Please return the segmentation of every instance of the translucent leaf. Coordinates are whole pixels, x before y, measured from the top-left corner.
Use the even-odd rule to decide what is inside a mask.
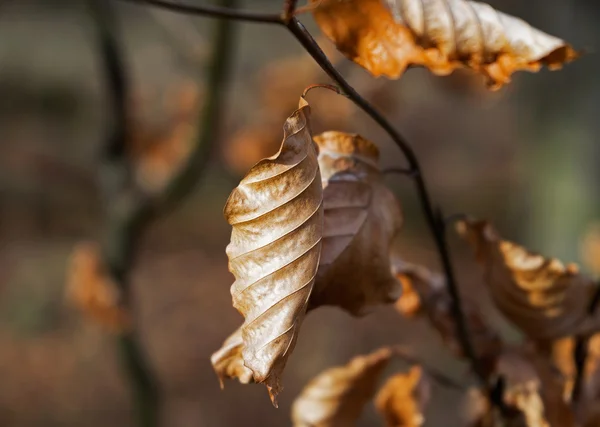
[[[497,88],[510,81],[511,74],[517,70],[538,71],[544,63],[551,69],[559,68],[565,63],[574,60],[578,55],[570,45],[555,37],[533,28],[522,20],[497,11],[487,4],[465,0],[387,0],[387,8],[382,0],[311,0],[317,5],[313,12],[315,19],[322,30],[336,45],[341,52],[376,76],[383,75],[392,78],[399,78],[410,65],[425,66],[437,75],[446,75],[460,67],[467,67],[487,77],[492,87]]]

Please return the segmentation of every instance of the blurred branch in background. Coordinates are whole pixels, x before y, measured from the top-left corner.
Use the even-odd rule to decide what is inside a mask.
[[[219,116],[232,50],[232,25],[230,21],[218,21],[215,28],[212,54],[209,59],[207,81],[208,90],[200,118],[198,135],[189,156],[161,189],[155,193],[146,192],[135,181],[135,159],[131,156],[129,144],[132,135],[127,105],[130,100],[130,93],[119,38],[117,25],[111,2],[104,0],[89,0],[90,11],[97,30],[97,40],[109,94],[112,120],[103,152],[99,178],[106,209],[105,230],[103,234],[101,248],[101,259],[119,291],[119,302],[126,311],[132,312],[132,299],[130,286],[130,274],[134,264],[138,240],[152,221],[178,205],[193,189],[199,180],[211,150],[219,120]],[[160,394],[158,384],[140,341],[140,337],[133,324],[129,323],[121,329],[118,339],[122,365],[131,387],[137,413],[137,421],[139,426],[156,426],[159,422]],[[233,7],[237,0],[221,0],[221,6]]]

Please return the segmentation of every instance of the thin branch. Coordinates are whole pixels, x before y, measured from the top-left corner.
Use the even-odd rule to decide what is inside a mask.
[[[395,356],[412,365],[420,365],[428,375],[439,383],[447,387],[463,391],[463,392],[469,388],[452,378],[448,376],[444,373],[428,365],[420,360],[409,351],[401,346],[394,346],[392,349]]]
[[[238,10],[230,7],[207,5],[190,5],[159,0],[123,0],[131,3],[144,4],[151,6],[158,7],[175,12],[196,15],[200,15],[226,19],[241,20],[239,21],[269,24],[283,24],[281,14],[258,13],[258,12]]]
[[[337,94],[342,96],[347,97],[345,93],[344,93],[336,86],[328,84],[312,84],[305,88],[301,96],[302,98],[306,98],[307,94],[312,90],[318,88],[326,89],[331,91]]]
[[[428,225],[435,241],[446,278],[448,287],[453,301],[452,308],[453,314],[456,319],[459,338],[464,351],[471,363],[473,370],[483,384],[487,384],[485,373],[477,356],[467,328],[466,321],[450,258],[448,246],[446,241],[445,224],[440,214],[436,212],[431,201],[418,159],[410,145],[400,133],[396,131],[390,123],[353,88],[335,68],[310,34],[296,18],[292,18],[286,26],[318,64],[337,84],[353,102],[375,121],[379,126],[385,130],[403,153],[409,163],[410,169],[414,171],[414,180],[422,208]]]
[[[573,402],[577,402],[580,397],[584,379],[585,370],[588,354],[588,347],[590,336],[581,336],[576,338],[576,341],[573,355],[576,369],[576,375],[573,388],[572,399]],[[593,316],[600,305],[600,282],[596,284],[596,289],[588,307],[588,315]]]

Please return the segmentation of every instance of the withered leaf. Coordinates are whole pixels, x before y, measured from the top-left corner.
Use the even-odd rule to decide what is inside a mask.
[[[122,332],[130,326],[130,320],[129,313],[120,305],[121,299],[121,293],[118,287],[108,273],[101,258],[99,246],[92,242],[82,242],[75,246],[69,260],[67,275],[66,294],[67,300],[82,311],[86,315],[104,327],[113,332]]]
[[[364,406],[374,395],[379,377],[387,365],[392,355],[392,350],[384,348],[365,356],[357,356],[344,366],[331,368],[323,372],[308,383],[294,403],[292,409],[292,418],[294,427],[348,427],[354,425],[360,416]]]
[[[575,264],[564,265],[559,259],[545,258],[514,243],[501,239],[491,225],[483,221],[467,220],[459,223],[457,227],[461,235],[473,245],[479,261],[484,267],[485,279],[494,302],[505,316],[534,340],[548,340],[576,334],[590,334],[600,329],[600,317],[588,315],[588,308],[596,287],[591,279],[579,273]]]
[[[389,8],[380,0],[311,0],[316,6],[313,12],[314,17],[321,29],[336,45],[341,52],[376,76],[383,75],[392,78],[399,78],[410,65],[425,66],[435,74],[446,75],[460,67],[467,67],[487,77],[492,87],[497,88],[510,81],[511,74],[517,70],[538,71],[544,63],[551,69],[560,68],[564,63],[572,61],[578,56],[574,49],[564,41],[533,28],[522,20],[497,11],[487,4],[465,0],[387,0]]]
[[[426,314],[431,324],[441,336],[445,344],[453,354],[459,357],[465,357],[458,334],[458,330],[455,318],[452,312],[452,299],[443,276],[422,266],[411,264],[394,255],[392,270],[402,286],[402,295],[396,303],[396,309],[404,315],[408,309],[409,317],[418,314]],[[500,336],[494,328],[490,325],[477,305],[472,300],[464,298],[462,302],[463,312],[466,318],[467,327],[475,350],[485,370],[491,370],[503,346]],[[413,293],[409,297],[411,301],[406,301],[405,297],[407,288]]]
[[[402,213],[396,197],[385,185],[378,165],[379,151],[373,143],[359,136],[335,131],[329,131],[313,138],[319,147],[319,162],[323,184],[324,230],[322,251],[315,289],[310,302],[312,308],[321,305],[337,305],[355,315],[363,313],[366,308],[373,305],[392,302],[398,297],[399,287],[390,270],[389,254],[392,242],[402,223]]]
[[[503,404],[503,408],[490,404],[486,393],[472,388],[466,397],[466,405],[467,425],[474,427],[493,427],[497,425],[504,425],[508,427],[550,427],[547,411],[548,406],[565,404],[560,399],[560,387],[553,379],[548,365],[543,366],[544,362],[534,355],[518,350],[506,350],[499,355],[494,376],[502,379],[503,385],[500,391]],[[572,424],[556,424],[556,426],[567,427]],[[559,398],[557,400],[546,399],[547,397]],[[499,424],[498,420],[503,420]]]
[[[243,347],[242,330],[240,326],[232,335],[227,338],[220,349],[211,355],[211,362],[216,373],[217,373],[222,389],[224,386],[223,380],[227,378],[238,378],[241,384],[249,384],[253,379],[252,371],[245,366],[242,355]]]
[[[425,421],[424,411],[429,402],[431,395],[431,386],[428,379],[420,366],[413,366],[408,373],[403,373],[395,375],[388,380],[378,393],[375,402],[376,406],[379,411],[385,418],[387,427],[418,427],[423,425]]]
[[[314,283],[319,261],[323,231],[322,187],[317,158],[317,149],[312,140],[309,125],[309,105],[302,99],[299,107],[285,122],[283,143],[277,154],[258,163],[252,168],[230,195],[224,210],[225,217],[232,226],[231,240],[226,250],[229,260],[229,268],[236,278],[231,290],[234,305],[245,318],[242,330],[244,365],[252,371],[254,381],[266,384],[273,402],[280,389],[280,378],[288,357],[294,348],[299,328],[303,320]]]

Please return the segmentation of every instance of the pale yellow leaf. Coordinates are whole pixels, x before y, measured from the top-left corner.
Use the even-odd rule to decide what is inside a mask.
[[[231,290],[234,305],[245,318],[242,330],[244,365],[252,371],[254,381],[266,384],[273,402],[281,388],[280,378],[286,362],[294,347],[299,329],[305,315],[318,267],[323,233],[323,193],[317,158],[317,149],[312,140],[309,124],[309,106],[301,99],[299,108],[285,122],[283,143],[278,153],[256,164],[232,192],[224,209],[225,217],[232,226],[231,240],[226,250],[229,260],[229,268],[236,278]]]
[[[516,70],[538,71],[543,64],[554,70],[576,58],[578,54],[570,45],[555,37],[533,28],[522,20],[495,10],[487,4],[468,0],[387,0],[389,8],[380,0],[310,0],[316,5],[313,14],[322,31],[333,41],[341,52],[376,76],[383,75],[393,78],[399,78],[410,65],[425,66],[437,75],[445,75],[460,67],[467,67],[487,77],[492,87],[497,88],[510,81],[511,74]]]
[[[356,316],[362,314],[368,306],[392,302],[400,296],[398,283],[390,272],[389,252],[392,242],[402,223],[402,212],[396,197],[385,185],[378,165],[379,151],[373,143],[359,136],[340,132],[330,131],[315,137],[315,141],[319,147],[319,160],[324,190],[324,233],[321,259],[314,293],[311,297],[311,307],[322,305],[338,305]]]
[[[351,360],[347,365],[328,369],[320,374],[308,383],[294,403],[292,409],[293,427],[350,427],[354,425],[360,416],[366,403],[371,400],[376,391],[376,386],[380,375],[387,365],[392,355],[391,350],[384,348],[365,356],[358,356]]]

